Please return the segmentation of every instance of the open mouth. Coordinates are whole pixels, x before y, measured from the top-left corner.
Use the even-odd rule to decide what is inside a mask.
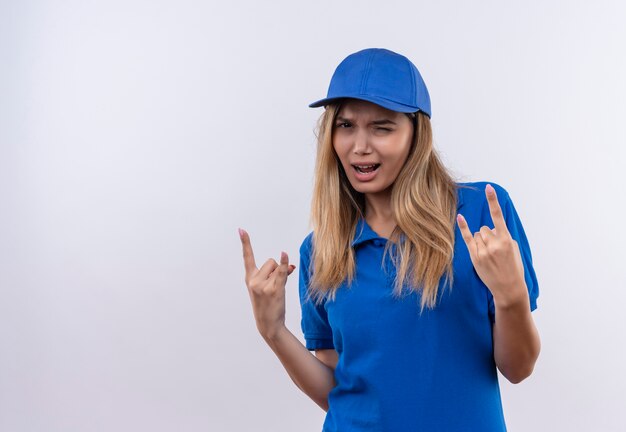
[[[374,164],[372,165],[362,166],[356,165],[352,165],[355,169],[357,172],[365,174],[373,172],[377,170],[380,165],[381,164]]]

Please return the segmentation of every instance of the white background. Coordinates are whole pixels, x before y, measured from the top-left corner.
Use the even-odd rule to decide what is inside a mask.
[[[506,419],[510,431],[625,431],[625,243],[623,178],[626,110],[626,7],[622,1],[428,2],[318,1],[314,2],[108,1],[0,1],[0,431],[320,431],[325,413],[297,388],[257,332],[245,284],[238,227],[249,230],[258,264],[285,251],[298,266],[298,247],[310,229],[308,223],[315,151],[314,127],[321,110],[306,105],[325,96],[334,67],[348,54],[367,47],[384,47],[406,55],[417,65],[431,93],[435,147],[459,181],[491,180],[506,188],[515,202],[531,245],[541,293],[534,316],[542,338],[542,352],[532,377],[515,386],[500,377]],[[287,282],[287,326],[302,341],[296,272]]]

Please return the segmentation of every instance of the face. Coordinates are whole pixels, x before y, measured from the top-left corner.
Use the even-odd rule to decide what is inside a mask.
[[[359,192],[367,194],[390,193],[392,186],[408,157],[413,131],[412,120],[405,114],[389,110],[370,102],[354,99],[350,99],[343,105],[336,118],[333,131],[333,147],[340,160],[342,165],[353,188]]]

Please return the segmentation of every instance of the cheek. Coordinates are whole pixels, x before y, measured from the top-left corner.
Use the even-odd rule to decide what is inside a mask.
[[[401,151],[399,157],[400,164],[403,165],[405,164],[409,157],[410,152],[412,143],[410,140],[410,137],[408,137],[401,147]]]
[[[395,154],[390,164],[389,164],[392,169],[391,171],[396,175],[400,172],[406,163],[409,155],[409,151],[405,149],[401,152]]]
[[[344,146],[342,146],[340,141],[334,141],[333,146],[334,154],[338,157],[341,162],[341,163],[345,165],[347,158],[347,153]]]

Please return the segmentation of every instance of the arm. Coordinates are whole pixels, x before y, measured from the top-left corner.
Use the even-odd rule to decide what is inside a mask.
[[[295,384],[324,410],[328,411],[328,394],[334,386],[334,371],[310,353],[308,349],[285,327],[285,286],[288,275],[292,272],[295,266],[288,264],[288,255],[282,251],[280,265],[272,259],[268,259],[260,269],[257,268],[248,233],[240,228],[239,233],[242,242],[244,262],[246,273],[245,281],[248,289],[258,330],[270,347],[278,357]]]
[[[514,290],[509,291],[519,293],[517,299],[506,301],[494,297],[495,309],[495,322],[493,326],[494,352],[494,359],[499,370],[510,382],[517,384],[531,375],[540,351],[540,338],[531,314],[527,290],[524,285]]]
[[[293,381],[302,391],[321,407],[324,411],[328,411],[328,394],[335,385],[334,376],[334,370],[325,364],[308,350],[284,325],[281,329],[272,335],[263,335],[264,339],[277,356]]]
[[[316,349],[315,352],[317,358],[334,371],[338,362],[338,352],[334,349]]]
[[[507,192],[498,186],[503,194],[506,220],[493,186],[487,184],[485,191],[494,228],[483,225],[477,233],[472,233],[466,220],[461,214],[457,214],[458,225],[468,249],[473,265],[481,280],[487,287],[492,295],[492,304],[495,321],[492,328],[494,348],[494,361],[501,372],[511,383],[519,383],[531,374],[540,351],[540,339],[531,314],[530,293],[529,287],[533,289],[535,299],[537,295],[537,282],[532,266],[532,261],[529,244],[514,206]]]

